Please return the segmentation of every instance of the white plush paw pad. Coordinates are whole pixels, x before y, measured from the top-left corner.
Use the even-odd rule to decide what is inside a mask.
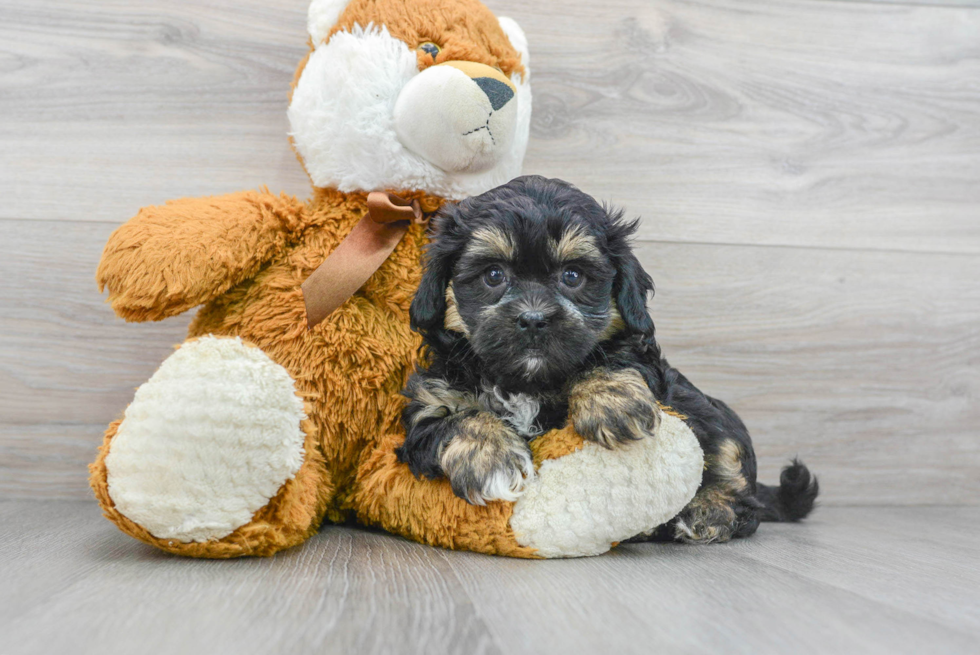
[[[613,544],[650,530],[674,517],[692,499],[700,484],[703,468],[703,455],[695,435],[681,419],[664,414],[656,434],[615,449],[607,449],[591,442],[575,453],[542,464],[536,477],[528,483],[524,494],[515,505],[510,524],[520,545],[537,549],[539,555],[550,558],[598,555],[609,550]]]
[[[118,511],[157,537],[187,542],[222,538],[248,522],[300,468],[304,458],[303,403],[288,372],[259,349],[245,345],[240,339],[208,337],[187,343],[165,360],[155,374],[137,390],[134,400],[127,409],[106,458],[109,494]]]

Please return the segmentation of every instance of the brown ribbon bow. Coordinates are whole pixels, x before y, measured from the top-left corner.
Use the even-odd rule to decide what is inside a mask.
[[[427,220],[421,210],[418,200],[407,200],[392,193],[380,192],[370,192],[367,198],[368,212],[337,247],[310,276],[301,286],[306,309],[308,329],[312,329],[360,289],[385,261],[405,235],[411,223],[423,223]]]

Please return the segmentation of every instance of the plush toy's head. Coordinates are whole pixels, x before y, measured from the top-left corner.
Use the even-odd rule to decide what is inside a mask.
[[[289,111],[293,144],[316,187],[336,187],[342,191],[398,189],[421,190],[456,200],[482,192],[518,176],[527,144],[531,105],[527,45],[523,32],[512,19],[496,17],[477,0],[313,0],[309,9],[308,27],[313,49],[297,73]]]

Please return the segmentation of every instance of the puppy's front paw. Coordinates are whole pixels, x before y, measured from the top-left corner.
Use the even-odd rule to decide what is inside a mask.
[[[481,412],[459,420],[453,436],[443,449],[440,458],[442,469],[449,479],[455,494],[472,504],[483,505],[492,500],[515,501],[523,491],[526,481],[535,475],[530,451],[523,439],[496,417],[486,412]]]
[[[660,423],[660,410],[652,393],[640,373],[633,369],[609,370],[600,368],[593,371],[575,383],[569,395],[569,415],[578,434],[585,439],[594,441],[608,448],[653,435]]]

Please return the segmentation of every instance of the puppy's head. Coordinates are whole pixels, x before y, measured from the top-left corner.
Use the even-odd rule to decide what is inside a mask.
[[[435,220],[436,238],[429,249],[423,278],[411,308],[412,327],[422,333],[432,347],[444,347],[466,338],[488,375],[517,386],[555,385],[583,366],[600,342],[621,334],[653,337],[654,327],[645,302],[654,285],[631,251],[628,240],[637,227],[636,221],[624,221],[621,212],[611,212],[569,183],[535,176],[526,176],[445,209]]]

